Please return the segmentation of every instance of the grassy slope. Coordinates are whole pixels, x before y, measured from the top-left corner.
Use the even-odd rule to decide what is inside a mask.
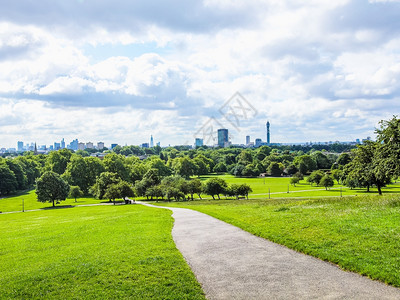
[[[190,269],[176,248],[171,236],[173,221],[170,211],[153,209],[137,205],[121,206],[104,206],[61,209],[4,215],[0,215],[0,298],[15,298],[34,299],[42,298],[75,299],[127,298],[136,299],[204,299],[203,293]]]
[[[271,198],[304,197],[328,197],[333,196],[338,197],[342,194],[343,196],[352,195],[360,195],[366,193],[366,189],[357,189],[351,190],[345,187],[340,188],[341,186],[337,184],[332,188],[327,191],[322,187],[316,186],[312,186],[304,180],[295,186],[290,185],[289,182],[290,178],[285,177],[279,178],[275,178],[269,177],[265,178],[238,178],[231,175],[209,175],[200,177],[203,181],[216,176],[224,179],[230,184],[236,183],[237,184],[244,183],[248,184],[252,187],[253,192],[249,197],[253,199],[265,199],[269,197],[269,190]],[[34,190],[22,193],[19,195],[0,199],[0,211],[4,212],[15,211],[22,211],[22,199],[24,199],[25,210],[37,209],[51,207],[52,203],[43,203],[37,202]],[[98,200],[91,197],[85,198],[78,198],[76,203],[74,199],[69,199],[60,202],[59,206],[77,205],[107,202],[107,200]],[[400,193],[400,183],[389,185],[382,190],[386,193]],[[203,195],[202,198],[211,200],[211,196]],[[371,192],[376,193],[376,189],[371,189]],[[289,185],[289,194],[287,192]],[[197,195],[194,196],[197,200]]]
[[[42,203],[37,201],[37,197],[34,189],[30,191],[23,192],[16,196],[12,196],[5,198],[0,199],[0,211],[4,212],[17,211],[22,211],[22,200],[24,200],[24,210],[30,210],[46,208],[52,208],[52,203]],[[56,206],[71,206],[86,204],[92,204],[96,203],[107,202],[107,200],[98,200],[91,197],[85,198],[77,198],[77,202],[75,202],[75,199],[66,199],[65,201],[61,201],[59,205],[58,203]]]
[[[200,211],[237,226],[249,232],[294,249],[337,264],[345,269],[357,272],[393,285],[400,288],[400,202],[399,197],[392,195],[382,197],[376,196],[352,197],[332,199],[296,200],[244,200],[198,201],[181,203],[163,204],[190,208]]]

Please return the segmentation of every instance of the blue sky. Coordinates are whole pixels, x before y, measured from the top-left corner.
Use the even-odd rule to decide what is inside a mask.
[[[319,1],[262,0],[148,1],[27,0],[11,1],[5,0],[0,14],[0,147],[15,147],[18,140],[48,145],[63,138],[68,142],[72,140],[126,144],[139,144],[149,141],[151,135],[164,146],[178,144],[193,144],[195,135],[211,118],[230,130],[233,143],[244,143],[246,135],[265,140],[265,121],[271,121],[271,142],[346,141],[373,136],[379,121],[398,114],[400,107],[400,1],[365,1],[357,0]],[[238,91],[257,112],[246,117],[242,115],[239,126],[233,126],[219,110]]]

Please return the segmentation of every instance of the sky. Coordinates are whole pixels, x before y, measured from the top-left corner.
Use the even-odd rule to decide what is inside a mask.
[[[17,147],[17,141],[32,142],[49,145],[64,138],[67,143],[76,138],[83,142],[99,142],[137,145],[150,141],[150,135],[163,146],[193,144],[195,137],[204,138],[205,143],[214,144],[209,129],[228,128],[232,144],[244,144],[246,135],[266,140],[265,123],[270,121],[271,143],[293,143],[313,141],[352,141],[372,136],[380,121],[397,115],[400,109],[400,1],[380,0],[297,0],[184,0],[111,1],[99,0],[3,0],[0,12],[0,147]]]

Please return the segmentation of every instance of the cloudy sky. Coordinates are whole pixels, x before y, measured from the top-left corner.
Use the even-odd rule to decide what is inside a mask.
[[[271,142],[346,141],[373,136],[379,120],[389,118],[400,111],[400,1],[378,0],[306,0],[203,0],[168,1],[162,0],[133,1],[77,0],[3,0],[0,12],[0,147],[15,147],[18,140],[48,145],[65,138],[67,143],[76,138],[82,141],[128,144],[138,144],[149,141],[151,135],[164,146],[178,144],[193,144],[194,136],[202,133],[205,125],[214,122],[214,129],[220,126],[230,130],[233,143],[244,143],[246,135],[265,140],[265,121],[271,122]],[[229,114],[223,109],[237,91],[241,96]]]

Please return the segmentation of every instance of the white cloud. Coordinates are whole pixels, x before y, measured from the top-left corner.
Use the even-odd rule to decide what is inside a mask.
[[[399,9],[397,3],[377,1],[366,2],[345,0],[339,1],[239,1],[167,2],[155,1],[138,4],[117,1],[112,5],[104,1],[69,2],[63,4],[65,12],[57,1],[45,7],[46,2],[24,2],[26,10],[12,2],[0,12],[0,83],[1,108],[7,113],[1,118],[11,125],[0,122],[0,130],[17,140],[17,134],[39,132],[42,127],[52,139],[61,134],[66,135],[65,127],[85,139],[94,139],[93,135],[130,141],[129,135],[141,136],[148,126],[155,132],[166,137],[165,130],[176,134],[168,136],[172,144],[190,140],[202,121],[212,116],[219,117],[218,109],[234,92],[239,91],[258,109],[256,119],[244,123],[242,132],[263,137],[266,118],[273,121],[276,141],[282,142],[349,138],[346,131],[354,130],[354,135],[371,135],[377,121],[388,116],[398,109],[400,69]],[[28,116],[17,111],[26,111],[26,107],[39,116],[28,126]],[[12,125],[19,116],[23,116],[20,126]],[[113,47],[130,51],[112,53]],[[82,118],[90,125],[81,127]],[[109,55],[104,50],[108,45],[111,50]]]

